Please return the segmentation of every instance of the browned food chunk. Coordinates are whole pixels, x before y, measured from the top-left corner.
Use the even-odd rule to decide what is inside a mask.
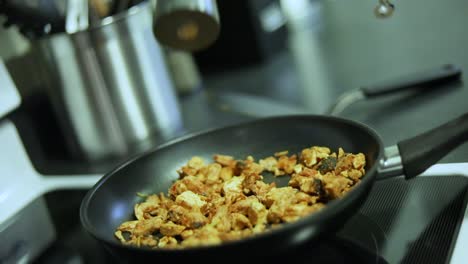
[[[310,167],[314,166],[316,164],[321,160],[328,157],[330,153],[330,149],[326,147],[321,147],[313,146],[313,147],[306,149],[302,150],[301,155],[301,160],[305,166]]]
[[[170,222],[166,222],[168,223],[163,223],[160,228],[160,232],[162,235],[169,236],[173,236],[180,235],[186,228],[185,226],[174,224],[176,223]]]
[[[292,157],[282,156],[278,159],[278,163],[277,165],[280,170],[287,174],[290,174],[294,172],[295,165],[297,164],[297,156],[295,155],[290,156]]]
[[[320,173],[324,174],[331,171],[334,171],[337,163],[337,158],[333,156],[329,156],[321,161],[317,169]]]
[[[222,155],[214,155],[214,161],[219,164],[223,166],[233,168],[235,167],[237,162],[236,161],[232,156]]]

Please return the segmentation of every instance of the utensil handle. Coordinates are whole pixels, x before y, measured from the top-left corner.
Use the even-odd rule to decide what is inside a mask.
[[[362,91],[367,98],[371,98],[380,96],[404,90],[413,89],[430,89],[435,88],[439,85],[446,82],[453,81],[459,79],[461,75],[461,71],[460,67],[451,64],[447,64],[432,70],[416,73],[406,76],[402,77],[397,80],[389,81],[374,85],[366,87],[361,88]]]
[[[463,143],[468,140],[468,113],[465,113],[464,115],[429,131],[422,134],[398,143],[398,148],[401,156],[404,173],[407,179],[413,178],[423,172],[429,167],[435,163],[452,150]]]

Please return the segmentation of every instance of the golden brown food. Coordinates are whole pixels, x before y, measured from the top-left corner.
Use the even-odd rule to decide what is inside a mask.
[[[226,155],[215,155],[211,164],[198,157],[192,157],[187,164],[178,170],[180,177],[169,189],[166,197],[165,193],[148,195],[144,202],[136,204],[134,208],[135,220],[122,223],[116,230],[115,235],[122,243],[153,248],[178,248],[220,244],[224,241],[232,241],[264,232],[283,223],[292,222],[323,208],[328,201],[342,197],[358,183],[365,173],[366,158],[362,153],[355,154],[347,153],[340,148],[337,154],[326,147],[313,146],[305,149],[298,155],[288,156],[289,151],[280,151],[257,162],[250,155],[244,160],[238,160]],[[264,183],[262,173],[269,172],[276,176],[290,175],[288,187],[278,187],[273,183]]]

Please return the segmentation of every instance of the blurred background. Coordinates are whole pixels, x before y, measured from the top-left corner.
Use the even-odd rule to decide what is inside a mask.
[[[467,22],[468,2],[461,0],[429,0],[395,1],[395,10],[390,18],[377,18],[374,9],[378,4],[377,0],[255,0],[217,1],[217,12],[206,11],[214,20],[200,20],[215,38],[212,44],[200,48],[191,46],[185,49],[170,44],[173,39],[166,34],[164,25],[176,25],[157,13],[160,1],[89,1],[85,13],[88,20],[70,19],[70,14],[79,17],[80,1],[3,1],[0,6],[0,55],[22,97],[22,105],[11,115],[35,169],[45,175],[63,174],[104,173],[130,157],[180,136],[265,116],[296,114],[326,114],[343,93],[447,64],[456,64],[463,70],[468,69],[468,41]],[[431,92],[409,91],[354,103],[336,115],[365,123],[380,133],[387,146],[442,123],[467,111],[468,93],[462,82],[441,85]],[[46,253],[41,252],[38,262],[46,262],[57,257],[54,252],[68,251],[77,243],[86,248],[88,243],[77,241],[82,236],[77,209],[85,191],[52,192],[44,197],[59,239],[74,237],[62,246],[48,244]],[[445,158],[442,162],[460,162],[468,160],[468,148],[464,145]],[[176,30],[182,38],[205,33],[189,24]],[[212,21],[219,21],[219,28],[214,25]],[[67,196],[68,204],[60,203]]]
[[[66,5],[62,2],[41,0],[33,7],[47,15],[45,2],[53,2],[58,26],[49,28],[49,34],[22,21],[20,15],[3,10],[2,23],[12,26],[0,28],[0,54],[21,94],[24,102],[17,121],[24,118],[24,131],[31,132],[33,139],[25,139],[28,144],[36,145],[31,152],[38,152],[37,159],[69,161],[100,163],[122,159],[180,135],[230,123],[253,117],[301,112],[324,114],[343,92],[450,63],[462,66],[468,62],[463,48],[468,40],[463,28],[467,6],[463,1],[453,0],[445,4],[435,1],[403,1],[396,3],[396,10],[391,18],[377,19],[373,11],[378,1],[297,0],[293,1],[221,1],[218,5],[221,29],[215,43],[201,50],[186,51],[151,41],[151,15],[139,20],[130,15],[126,17],[127,8],[140,3],[127,3],[126,9],[109,17],[117,5],[101,0],[103,7],[95,6],[94,24],[111,24],[90,30],[89,34],[62,34]],[[382,99],[355,104],[342,114],[347,117],[372,122],[386,106],[392,106],[393,95]],[[346,114],[361,104],[367,105],[376,103],[370,108],[374,115],[367,110]],[[395,111],[404,111],[409,117],[415,106],[401,105]],[[112,19],[121,16],[125,22],[112,23]],[[394,141],[405,135],[392,134]],[[102,19],[96,14],[103,8]]]

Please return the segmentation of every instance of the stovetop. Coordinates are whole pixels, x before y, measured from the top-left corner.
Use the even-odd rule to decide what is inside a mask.
[[[468,176],[452,174],[439,176],[427,175],[408,181],[398,178],[376,182],[367,200],[360,209],[335,236],[322,239],[317,243],[306,244],[292,251],[286,252],[272,259],[273,263],[283,262],[292,263],[446,263],[455,263],[464,259],[463,252],[459,249],[464,246],[456,245],[464,241],[467,234],[459,235],[467,205]],[[79,227],[66,236],[60,237],[35,263],[116,263],[114,259],[83,230]],[[56,196],[47,200],[56,200]]]

